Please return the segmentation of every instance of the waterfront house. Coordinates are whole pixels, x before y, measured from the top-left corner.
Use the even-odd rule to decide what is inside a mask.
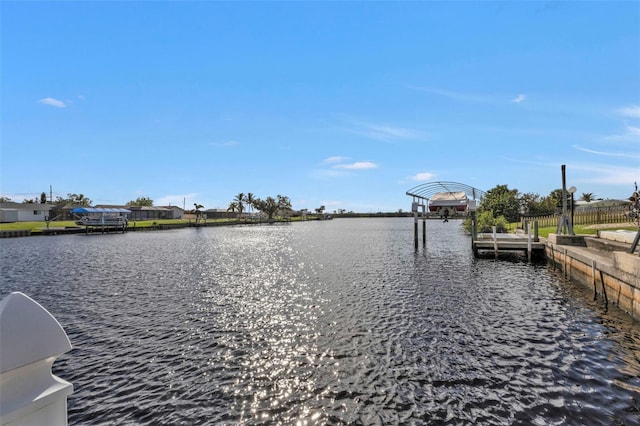
[[[204,215],[206,219],[219,219],[238,218],[238,212],[233,212],[227,209],[214,208],[212,209],[208,209],[203,211],[203,215]]]
[[[181,208],[177,206],[173,206],[169,205],[170,206],[159,206],[166,209],[170,211],[168,219],[182,219],[184,216],[184,210]]]
[[[22,203],[8,202],[6,203],[0,203],[0,222],[6,223],[13,222],[44,221],[48,219],[54,206],[50,204],[30,203]]]

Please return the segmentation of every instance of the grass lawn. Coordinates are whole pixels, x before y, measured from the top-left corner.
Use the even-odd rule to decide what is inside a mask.
[[[46,222],[42,221],[35,221],[31,222],[25,222],[3,223],[0,224],[0,230],[30,230],[34,233],[38,233],[43,228],[47,228]],[[135,227],[151,227],[160,224],[165,224],[188,223],[188,220],[180,219],[168,219],[166,220],[132,221],[129,222],[129,226],[133,226],[135,222]],[[54,221],[49,224],[50,228],[54,228],[75,227],[79,226],[73,221]]]
[[[34,221],[31,222],[0,223],[0,230],[31,230],[33,234],[39,234],[40,230],[48,227],[45,221]],[[129,227],[144,228],[151,228],[160,225],[183,224],[187,224],[191,221],[188,219],[155,219],[157,220],[129,221]],[[73,221],[54,221],[49,224],[50,228],[54,228],[75,227],[79,226]],[[238,221],[238,219],[232,218],[230,219],[208,219],[205,223],[227,223],[231,224]]]
[[[591,225],[575,225],[573,228],[575,234],[580,235],[596,235],[598,230],[627,230],[638,231],[638,227],[633,225],[627,226],[622,226],[614,224],[603,224],[597,229]],[[542,237],[547,238],[550,233],[556,233],[558,227],[547,227],[543,228],[539,228],[539,236]]]

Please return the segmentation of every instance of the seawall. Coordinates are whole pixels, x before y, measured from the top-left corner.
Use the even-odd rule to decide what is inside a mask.
[[[545,243],[545,253],[549,263],[563,271],[565,277],[593,288],[595,294],[600,295],[609,303],[614,304],[634,317],[640,319],[640,258],[637,247],[635,253],[629,253],[635,232],[618,232],[604,231],[595,236],[570,236],[551,234]]]

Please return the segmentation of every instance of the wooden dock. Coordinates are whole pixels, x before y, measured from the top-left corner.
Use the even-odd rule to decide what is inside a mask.
[[[544,253],[545,247],[545,243],[535,240],[532,235],[499,233],[495,234],[487,233],[478,233],[472,244],[474,254],[477,255],[481,251],[493,251],[496,255],[500,252],[509,251],[525,251],[529,257],[534,253]]]

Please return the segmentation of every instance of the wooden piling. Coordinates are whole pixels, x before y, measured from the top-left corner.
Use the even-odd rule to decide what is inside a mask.
[[[418,234],[418,215],[417,211],[414,211],[414,245],[416,250],[417,250],[419,245]]]

